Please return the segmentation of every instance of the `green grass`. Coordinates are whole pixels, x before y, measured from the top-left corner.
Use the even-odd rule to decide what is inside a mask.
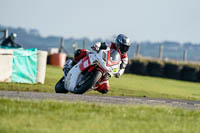
[[[183,99],[196,100],[200,100],[200,83],[190,82],[181,81],[169,79],[159,78],[144,76],[126,74],[119,78],[120,79],[112,78],[110,81],[111,88],[108,94],[105,95],[122,96],[135,96],[144,97],[163,98]],[[54,92],[54,87],[56,83],[61,77],[63,75],[62,70],[61,68],[54,67],[48,65],[47,67],[45,84],[30,84],[8,83],[0,83],[0,90],[9,90],[30,91],[50,92]],[[93,92],[86,93],[92,95],[94,95],[92,94],[98,95],[99,93],[93,91]]]
[[[46,74],[45,84],[29,84],[13,83],[0,83],[0,90],[13,90],[26,91],[30,91],[47,92],[54,92],[54,87],[56,83],[61,77],[63,74],[62,69],[60,68],[49,65],[47,65]]]
[[[122,95],[130,96],[149,97],[160,98],[164,98],[183,99],[196,100],[200,100],[200,83],[190,82],[181,81],[169,79],[159,78],[146,76],[142,76],[127,74],[128,75],[123,75],[120,79],[112,78],[111,81],[111,87],[112,89],[110,94],[113,95],[119,95],[124,96]]]
[[[0,98],[0,133],[67,133],[100,133],[104,132],[109,133],[200,133],[200,110],[192,110],[180,109],[169,107],[159,106],[151,107],[153,106],[136,105],[110,105],[94,104],[88,103],[55,101],[23,100],[16,100],[4,99]]]

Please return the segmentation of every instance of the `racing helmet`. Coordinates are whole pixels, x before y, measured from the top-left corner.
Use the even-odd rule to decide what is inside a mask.
[[[119,51],[120,50],[121,53],[123,54],[127,52],[128,51],[131,44],[130,39],[126,36],[123,34],[119,34],[116,39],[115,41],[116,47]]]
[[[12,41],[13,39],[14,41],[17,36],[17,34],[15,33],[11,33],[10,38],[11,36]]]

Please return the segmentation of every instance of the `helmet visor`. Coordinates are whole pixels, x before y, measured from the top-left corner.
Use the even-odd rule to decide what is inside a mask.
[[[123,54],[127,52],[129,50],[129,46],[123,45],[121,45],[120,48],[120,52]]]

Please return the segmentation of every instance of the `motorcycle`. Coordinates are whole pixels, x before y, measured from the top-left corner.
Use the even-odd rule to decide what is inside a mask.
[[[97,52],[88,52],[88,54],[80,60],[77,64],[73,66],[67,74],[67,75],[62,77],[57,83],[55,87],[56,94],[57,93],[65,93],[70,92],[76,94],[82,94],[88,91],[92,90],[96,90],[98,85],[103,79],[107,79],[107,80],[114,76],[116,74],[117,74],[120,69],[121,60],[121,56],[117,50],[113,49],[112,50],[108,47],[107,49],[104,49]]]

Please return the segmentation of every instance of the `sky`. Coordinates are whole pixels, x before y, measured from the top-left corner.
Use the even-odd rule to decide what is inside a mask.
[[[132,41],[150,41],[154,42],[167,40],[171,41],[200,43],[200,0],[0,0],[0,24],[4,26],[19,27],[26,28],[27,30],[32,29],[37,29],[42,36],[56,35],[57,36],[80,38],[85,37],[92,39],[98,38],[107,39],[111,38],[115,35],[122,33],[128,36]]]

